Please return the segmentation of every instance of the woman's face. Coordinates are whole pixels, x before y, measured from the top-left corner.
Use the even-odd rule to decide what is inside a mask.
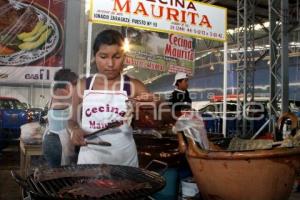
[[[99,74],[100,73],[106,76],[108,80],[112,80],[118,78],[120,74],[123,69],[123,63],[125,56],[124,52],[120,46],[116,44],[114,45],[108,45],[104,44],[102,45],[101,45],[95,56],[96,63]]]

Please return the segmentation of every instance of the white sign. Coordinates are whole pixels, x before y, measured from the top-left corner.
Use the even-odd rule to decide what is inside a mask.
[[[13,83],[30,84],[37,83],[42,84],[46,84],[50,85],[53,81],[54,75],[57,70],[62,69],[58,67],[43,67],[45,66],[39,67],[35,66],[33,67],[0,67],[0,83]]]
[[[190,75],[193,75],[194,61],[195,53],[193,47],[194,39],[186,37],[182,35],[170,34],[147,31],[129,28],[126,28],[130,42],[131,47],[129,52],[126,53],[126,57],[125,62],[126,65],[132,65],[138,68],[144,68],[153,70],[158,71],[175,73],[180,72],[184,72]],[[124,28],[121,32],[125,32]]]
[[[93,23],[100,23],[127,26],[162,32],[184,34],[195,37],[221,41],[226,41],[227,17],[227,9],[220,7],[208,4],[185,0],[108,0],[91,0],[90,11],[90,18]]]

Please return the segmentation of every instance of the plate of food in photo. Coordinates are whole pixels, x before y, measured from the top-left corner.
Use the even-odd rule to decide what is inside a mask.
[[[0,0],[0,66],[23,66],[41,59],[54,52],[59,48],[62,38],[62,29],[60,24],[53,14],[40,7],[25,1],[7,0]]]

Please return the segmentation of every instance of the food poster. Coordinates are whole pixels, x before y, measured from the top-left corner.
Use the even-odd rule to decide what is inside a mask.
[[[126,53],[127,55],[125,60],[125,64],[135,66],[133,67],[148,69],[157,71],[175,73],[179,72],[183,72],[191,75],[193,74],[195,53],[194,50],[195,43],[195,39],[190,38],[182,35],[154,32],[130,28],[123,28],[123,34],[129,38],[130,47],[130,51]]]
[[[0,83],[37,83],[50,84],[53,79],[54,74],[64,63],[63,56],[64,49],[63,40],[64,35],[65,1],[63,0],[0,0]]]

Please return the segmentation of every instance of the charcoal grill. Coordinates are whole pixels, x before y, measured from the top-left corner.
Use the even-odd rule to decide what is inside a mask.
[[[16,182],[23,188],[25,193],[32,199],[64,199],[69,200],[73,199],[94,200],[101,199],[105,200],[110,199],[145,199],[150,195],[160,190],[165,186],[165,179],[157,173],[140,168],[126,166],[112,165],[101,164],[103,165],[85,165],[67,166],[56,168],[39,170],[39,174],[33,173],[25,179],[21,178],[17,173],[12,171],[12,175]],[[97,198],[89,196],[77,196],[70,194],[65,194],[62,196],[58,193],[62,188],[71,186],[81,181],[91,180],[94,179],[107,179],[115,181],[119,181],[123,180],[134,181],[143,187],[131,187]]]

